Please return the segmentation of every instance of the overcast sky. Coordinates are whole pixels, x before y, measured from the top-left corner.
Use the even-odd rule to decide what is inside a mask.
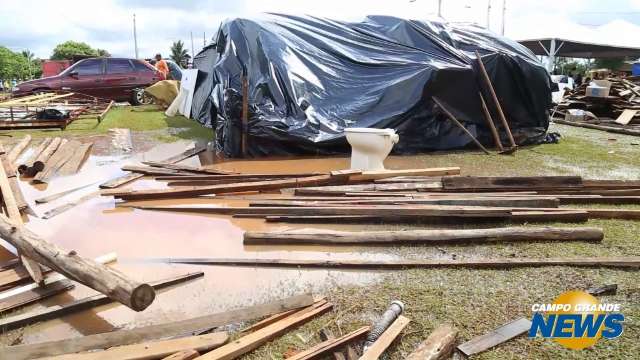
[[[393,15],[407,18],[420,19],[436,16],[438,0],[204,0],[107,0],[91,1],[59,0],[51,1],[39,0],[0,0],[0,44],[15,50],[29,49],[42,58],[48,58],[56,44],[69,40],[84,41],[95,47],[106,49],[115,56],[134,57],[132,17],[136,13],[140,57],[149,57],[158,52],[168,55],[171,42],[182,39],[191,53],[190,32],[193,32],[196,54],[203,45],[203,33],[210,40],[221,21],[226,18],[254,16],[261,12],[274,12],[315,15],[356,21],[367,15]],[[640,0],[540,0],[536,1],[507,0],[505,35],[515,39],[556,36],[569,39],[640,47]],[[443,0],[443,17],[450,21],[468,21],[486,25],[488,0]],[[491,0],[491,29],[499,33],[502,20],[502,0]]]

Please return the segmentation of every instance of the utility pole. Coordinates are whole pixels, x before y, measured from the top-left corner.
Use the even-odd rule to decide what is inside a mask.
[[[491,4],[491,0],[488,0],[487,10],[486,27],[487,30],[490,30],[490,20]]]
[[[501,31],[501,35],[504,36],[505,32],[505,24],[506,6],[506,0],[503,0],[502,13],[502,20]]]
[[[191,42],[192,60],[193,61],[194,56],[195,58],[194,45],[193,37],[193,33],[191,30],[190,34]]]
[[[442,0],[438,0],[438,17],[442,17]]]
[[[137,59],[139,59],[138,45],[137,40],[136,21],[136,17],[134,12],[133,17],[133,31],[134,39],[135,57]]]
[[[206,32],[203,32],[203,47],[206,47],[207,43],[206,45]]]

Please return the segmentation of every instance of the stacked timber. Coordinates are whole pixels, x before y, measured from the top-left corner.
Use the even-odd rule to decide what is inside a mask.
[[[69,175],[76,174],[84,163],[91,151],[92,143],[81,143],[75,140],[68,141],[67,139],[57,138],[46,138],[35,148],[31,156],[17,167],[18,172],[26,177],[33,177],[33,182],[38,183],[48,183],[55,175]],[[10,163],[15,163],[18,157],[24,150],[30,141],[30,137],[26,137],[15,146],[7,156]]]

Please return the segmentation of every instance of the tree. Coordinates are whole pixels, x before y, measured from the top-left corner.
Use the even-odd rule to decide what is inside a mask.
[[[20,53],[12,51],[6,47],[0,46],[0,79],[4,80],[8,80],[12,79],[21,80],[33,77],[33,75],[38,75],[40,68],[39,60],[33,59],[34,55],[28,51]]]
[[[171,49],[171,53],[170,58],[175,62],[184,68],[190,57],[187,50],[184,47],[184,43],[180,40],[176,41],[178,42],[173,42]]]
[[[614,71],[619,69],[623,66],[624,62],[624,58],[607,58],[603,59],[595,59],[594,63],[592,67],[595,69],[607,69],[612,70]]]
[[[70,40],[58,45],[54,48],[53,53],[51,57],[52,60],[72,60],[75,55],[88,56],[99,56],[98,50],[94,49],[89,45],[83,42],[76,42]]]
[[[96,49],[98,56],[103,57],[111,57],[111,55],[107,50],[101,49]]]

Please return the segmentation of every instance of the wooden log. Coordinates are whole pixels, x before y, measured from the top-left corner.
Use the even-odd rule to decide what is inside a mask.
[[[100,351],[61,355],[48,358],[54,360],[108,360],[112,359],[125,360],[138,360],[157,359],[168,356],[180,351],[189,350],[193,349],[199,352],[205,352],[216,348],[226,343],[228,339],[227,332],[214,332],[216,333],[181,338],[155,341],[129,345],[117,346],[106,350]]]
[[[56,295],[74,288],[74,284],[67,280],[62,280],[28,291],[0,301],[0,314],[17,309],[30,304]]]
[[[636,136],[640,136],[640,130],[632,129],[627,128],[629,127],[620,127],[599,125],[583,122],[568,121],[561,119],[554,119],[553,121],[556,123],[566,125],[591,129],[600,130],[607,132],[627,135]]]
[[[536,258],[502,259],[454,260],[379,260],[375,261],[363,260],[314,260],[292,259],[270,259],[262,258],[258,259],[206,258],[188,258],[178,259],[169,258],[153,259],[157,262],[202,265],[259,267],[294,268],[334,268],[357,269],[398,269],[421,268],[475,268],[504,269],[526,267],[564,266],[583,267],[602,267],[640,269],[640,257],[597,257],[595,258]]]
[[[507,219],[511,217],[511,212],[508,208],[450,206],[444,205],[386,206],[371,206],[365,207],[361,206],[323,207],[251,207],[193,206],[171,205],[165,206],[142,205],[133,207],[146,210],[184,212],[216,214],[227,214],[294,215],[379,215],[386,212],[392,213],[396,216],[408,216],[457,217],[474,217]]]
[[[12,360],[24,360],[42,357],[53,356],[61,354],[109,348],[115,346],[132,344],[160,338],[165,338],[203,329],[208,329],[237,322],[246,321],[296,308],[307,306],[313,304],[313,297],[307,294],[295,296],[265,304],[242,308],[221,313],[206,315],[200,317],[162,324],[139,327],[134,329],[113,331],[100,334],[87,335],[83,337],[32,344],[6,347],[2,350],[12,354]]]
[[[57,246],[44,240],[26,228],[12,222],[4,216],[0,216],[0,237],[9,242],[26,256],[74,280],[94,289],[127,306],[137,311],[142,311],[152,303],[155,297],[155,292],[151,286],[133,281],[118,271],[79,256],[74,251],[68,252]]]
[[[189,197],[212,194],[250,191],[255,190],[259,191],[266,190],[273,190],[291,187],[317,185],[329,182],[331,178],[329,174],[309,177],[256,182],[216,185],[201,187],[173,189],[148,190],[132,191],[115,191],[103,192],[103,195],[129,200],[159,199]]]
[[[511,147],[514,148],[517,146],[514,139],[508,122],[503,111],[500,103],[490,78],[487,72],[480,54],[476,49],[475,53],[478,63],[482,79],[484,80],[485,84],[488,89],[490,93],[495,106],[509,140]]]
[[[274,338],[312,319],[313,317],[321,315],[332,309],[333,304],[326,304],[309,310],[304,309],[270,325],[237,339],[233,342],[218,348],[196,359],[205,360],[228,360],[236,358],[251,351]]]
[[[33,154],[22,164],[21,163],[18,167],[18,171],[21,175],[22,174],[26,172],[28,168],[32,167],[34,162],[35,162],[38,157],[51,142],[54,138],[45,138],[34,150]]]
[[[575,228],[541,227],[537,228],[523,227],[511,227],[509,228],[434,230],[367,231],[361,232],[338,231],[321,229],[293,229],[268,232],[248,231],[244,232],[244,244],[248,245],[255,244],[283,245],[304,244],[346,245],[359,244],[381,244],[416,243],[425,245],[448,244],[464,244],[476,242],[486,243],[503,242],[538,241],[583,241],[600,242],[604,238],[603,229],[589,227]]]
[[[379,358],[391,344],[395,340],[405,327],[409,324],[410,320],[400,314],[397,319],[392,323],[376,341],[368,348],[366,350],[361,357],[360,360],[378,360]]]
[[[130,174],[126,174],[115,178],[101,184],[100,183],[100,188],[110,189],[115,188],[138,179],[144,177],[144,174],[137,174],[134,173]],[[206,146],[195,146],[192,148],[188,149],[181,153],[168,158],[162,161],[168,163],[175,163],[179,162],[196,155],[206,150]]]
[[[29,144],[31,140],[31,136],[27,134],[9,151],[7,155],[7,159],[9,160],[10,164],[15,165],[18,158],[23,152]]]
[[[470,356],[481,352],[496,346],[502,343],[527,332],[531,327],[531,321],[525,318],[520,318],[496,329],[484,335],[472,339],[458,346],[457,349],[467,356]]]
[[[25,171],[25,175],[31,177],[35,176],[39,172],[43,170],[47,161],[54,153],[64,140],[61,138],[57,137],[52,139],[52,140],[42,152],[38,156],[30,167]]]
[[[355,341],[365,336],[369,332],[370,328],[369,326],[365,326],[338,338],[335,338],[324,341],[306,350],[287,358],[287,360],[305,360],[318,359],[327,355],[334,350],[336,350],[350,342]]]
[[[44,219],[49,219],[58,215],[74,207],[87,201],[100,195],[100,191],[95,191],[83,196],[79,198],[68,202],[45,212],[42,217]]]
[[[475,137],[463,124],[458,121],[455,117],[436,97],[432,97],[432,99],[439,108],[444,112],[446,116],[460,128],[481,150],[487,154],[491,154]]]
[[[173,354],[162,359],[163,360],[191,360],[196,358],[200,356],[199,352],[193,349],[189,349],[191,350],[184,350]]]
[[[70,303],[63,305],[55,305],[42,309],[13,316],[10,316],[0,319],[0,328],[6,330],[11,330],[22,327],[42,321],[60,317],[102,305],[111,303],[114,301],[104,294],[99,294],[76,300]],[[205,273],[198,272],[179,276],[151,283],[153,290],[159,290],[197,278],[202,277]]]
[[[57,151],[53,154],[45,164],[44,169],[36,174],[33,180],[34,183],[48,183],[62,166],[72,158],[79,149],[82,144],[74,139],[61,145]]]
[[[485,116],[485,119],[491,131],[496,147],[500,151],[504,151],[504,148],[501,142],[500,137],[496,128],[492,117],[482,94],[479,92],[478,94],[480,99],[482,108]]]
[[[529,177],[473,177],[447,176],[442,178],[442,185],[445,190],[477,190],[488,189],[492,190],[503,189],[513,190],[518,189],[533,191],[540,189],[542,190],[552,188],[578,188],[582,187],[582,179],[578,176],[551,176]]]
[[[405,360],[442,360],[449,359],[451,356],[455,347],[456,338],[458,333],[457,329],[450,325],[441,325],[434,330],[425,341],[422,342]]]
[[[78,147],[73,156],[68,159],[58,170],[58,175],[63,176],[72,175],[78,173],[84,163],[89,156],[93,145],[93,143],[83,143]]]

